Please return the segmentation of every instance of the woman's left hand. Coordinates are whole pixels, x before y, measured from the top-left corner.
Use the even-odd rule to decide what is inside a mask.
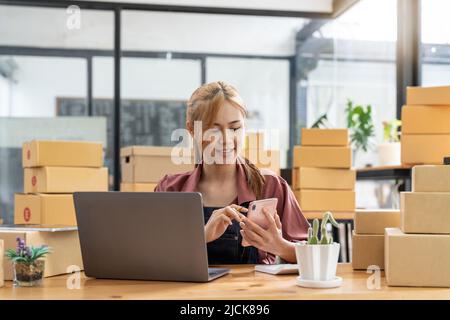
[[[240,231],[248,246],[253,246],[263,251],[273,253],[271,254],[280,255],[286,245],[286,240],[282,237],[281,224],[278,214],[275,211],[275,218],[270,214],[268,209],[263,208],[262,212],[264,213],[268,221],[268,227],[266,230],[247,218],[244,218],[240,224],[241,229]]]

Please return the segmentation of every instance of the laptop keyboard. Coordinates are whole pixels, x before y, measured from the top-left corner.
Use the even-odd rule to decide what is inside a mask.
[[[211,275],[215,275],[221,272],[221,270],[209,269],[208,270],[208,274]]]

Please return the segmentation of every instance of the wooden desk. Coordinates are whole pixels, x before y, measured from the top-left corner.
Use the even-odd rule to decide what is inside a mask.
[[[326,289],[312,289],[298,287],[295,283],[295,275],[274,276],[253,271],[253,266],[231,266],[232,273],[209,283],[194,283],[139,281],[89,279],[82,275],[80,289],[66,289],[67,275],[48,278],[44,280],[42,287],[28,288],[12,288],[12,281],[7,281],[6,286],[0,289],[0,300],[11,299],[227,299],[367,299],[450,299],[450,288],[421,288],[387,287],[383,273],[381,280],[381,288],[371,290],[367,288],[366,281],[370,275],[363,271],[353,271],[350,264],[339,264],[337,273],[344,278],[343,284],[340,288]]]

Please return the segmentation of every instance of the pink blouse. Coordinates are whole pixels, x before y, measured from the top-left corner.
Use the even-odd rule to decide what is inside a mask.
[[[293,193],[288,184],[284,179],[267,169],[261,169],[261,173],[265,178],[265,182],[262,194],[262,199],[269,198],[278,198],[277,210],[282,226],[282,234],[284,239],[294,242],[300,241],[306,239],[309,225],[308,221],[303,215],[300,207]],[[163,192],[167,191],[196,192],[198,183],[199,183],[202,170],[202,165],[198,165],[194,170],[189,172],[164,176],[153,191]],[[235,203],[240,205],[244,203],[256,200],[256,197],[253,192],[248,186],[246,182],[246,175],[242,165],[237,164],[237,197]],[[259,250],[259,263],[267,264],[271,264],[275,263],[275,257],[273,254]]]

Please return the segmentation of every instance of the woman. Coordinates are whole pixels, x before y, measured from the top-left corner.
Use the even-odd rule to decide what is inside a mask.
[[[186,126],[194,141],[195,149],[202,159],[191,172],[164,176],[154,191],[168,191],[201,192],[203,200],[205,223],[205,237],[207,244],[209,264],[263,263],[268,264],[275,263],[276,256],[290,263],[296,263],[295,249],[293,242],[306,239],[309,225],[286,181],[269,170],[261,170],[240,155],[240,142],[245,134],[245,122],[246,110],[243,102],[234,87],[220,81],[203,85],[193,93],[187,105],[187,119]],[[246,218],[247,207],[250,201],[267,198],[278,198],[277,213],[274,218],[264,211],[270,222],[270,227],[266,230]],[[209,135],[217,139],[203,139],[194,134],[194,126],[200,122],[203,135]],[[242,246],[242,239],[246,240],[248,246]]]

